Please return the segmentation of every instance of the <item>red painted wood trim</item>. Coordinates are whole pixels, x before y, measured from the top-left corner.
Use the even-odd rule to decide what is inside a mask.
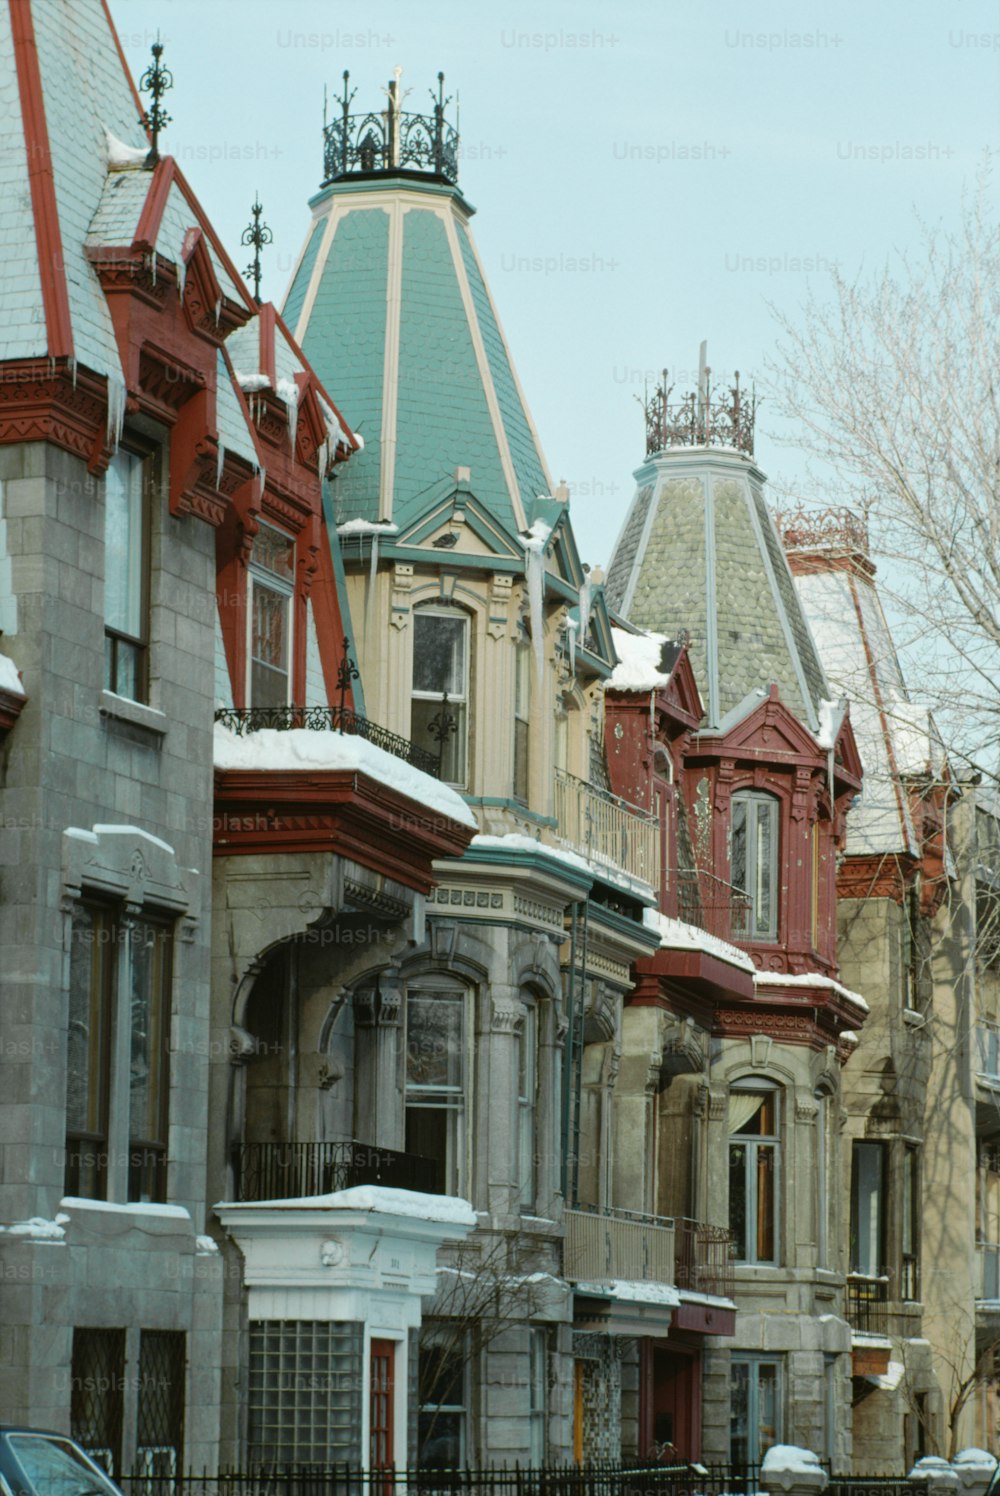
[[[48,355],[53,358],[73,358],[73,338],[60,228],[41,77],[33,25],[30,0],[9,0],[13,42],[20,97],[43,305],[45,313]]]
[[[207,239],[211,241],[213,247],[236,288],[241,294],[246,307],[252,314],[257,314],[258,309],[240,273],[235,267],[180,167],[173,158],[164,158],[170,161],[174,179],[183,193]]]
[[[145,108],[137,89],[129,68],[119,37],[108,6],[108,0],[101,0],[102,8],[122,66],[123,72],[128,83],[135,105],[137,113],[137,123],[145,113]],[[147,129],[145,133],[151,144],[151,132]]]
[[[259,370],[269,379],[272,389],[276,389],[277,385],[276,362],[274,341],[275,335],[275,319],[276,313],[273,303],[262,303],[259,309]]]
[[[155,249],[156,242],[171,187],[175,178],[176,170],[173,158],[165,157],[158,162],[153,172],[151,184],[141,211],[132,243],[132,249],[143,248],[151,252]]]

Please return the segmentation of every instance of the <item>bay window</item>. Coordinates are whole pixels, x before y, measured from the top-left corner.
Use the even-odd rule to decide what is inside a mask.
[[[105,636],[105,689],[135,701],[146,701],[148,685],[148,586],[149,552],[147,486],[148,464],[141,456],[120,447],[110,462],[105,477],[105,583],[104,606]]]
[[[732,927],[734,938],[749,941],[772,941],[778,938],[778,876],[779,802],[772,796],[756,791],[741,791],[731,798],[731,881],[734,892]]]
[[[247,612],[249,632],[247,698],[250,706],[279,707],[287,705],[291,698],[292,628],[294,588],[294,542],[292,538],[263,523],[253,539],[247,585]]]
[[[752,1082],[745,1086],[739,1083],[731,1089],[729,1100],[729,1224],[732,1235],[736,1260],[743,1263],[776,1263],[779,1259],[780,1093],[765,1082]]]
[[[464,787],[467,775],[469,673],[468,616],[453,608],[421,608],[413,614],[413,664],[410,737],[414,743],[441,758],[441,778],[451,784]]]

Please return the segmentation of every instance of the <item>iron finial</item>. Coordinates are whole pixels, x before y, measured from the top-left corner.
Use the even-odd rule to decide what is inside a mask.
[[[146,160],[146,167],[155,166],[159,159],[158,144],[159,132],[171,122],[171,116],[161,107],[160,100],[163,94],[173,86],[173,75],[160,62],[164,49],[157,33],[157,41],[150,47],[154,61],[141,78],[139,86],[141,92],[150,93],[152,97],[152,106],[141,115],[140,120],[142,127],[150,131],[152,136],[151,147]]]
[[[273,234],[269,227],[260,221],[262,206],[259,200],[259,195],[255,193],[255,200],[251,210],[252,220],[241,236],[241,245],[254,247],[253,261],[246,267],[244,274],[253,280],[255,302],[260,305],[261,247],[273,242]]]

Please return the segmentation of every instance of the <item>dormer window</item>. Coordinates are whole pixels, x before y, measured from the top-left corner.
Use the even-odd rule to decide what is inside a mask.
[[[734,894],[732,928],[734,939],[752,942],[777,940],[778,931],[778,880],[779,802],[772,796],[757,791],[743,791],[732,796],[731,845],[731,881]]]
[[[108,466],[105,481],[105,689],[134,701],[146,701],[148,684],[148,506],[146,494],[146,461],[136,454],[120,447]]]
[[[248,578],[247,612],[249,633],[247,696],[249,705],[257,707],[279,707],[289,704],[291,693],[292,627],[294,584],[294,540],[277,530],[262,523],[253,539]]]
[[[414,613],[413,675],[410,737],[417,745],[441,756],[441,778],[452,785],[465,786],[467,774],[468,713],[468,617],[455,609],[426,608]]]

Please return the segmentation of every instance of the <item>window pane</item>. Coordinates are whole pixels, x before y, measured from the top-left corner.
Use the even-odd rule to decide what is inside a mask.
[[[754,805],[756,827],[755,928],[758,934],[766,935],[772,931],[774,869],[773,864],[773,806],[758,802]]]
[[[330,1465],[335,1461],[359,1464],[361,1452],[362,1325],[353,1322],[253,1321],[249,1325],[248,1452],[250,1463],[281,1467],[291,1464]]]
[[[773,1144],[760,1143],[755,1145],[756,1205],[756,1261],[769,1262],[775,1260],[776,1171],[776,1150]]]
[[[105,623],[109,627],[138,639],[143,636],[142,599],[143,523],[143,463],[141,458],[120,448],[108,466],[105,482]]]
[[[115,1478],[120,1472],[124,1396],[125,1333],[123,1329],[75,1328],[73,1332],[71,1370],[71,1435],[101,1467]]]
[[[267,570],[290,581],[294,580],[294,540],[269,526],[261,525],[252,542],[251,564]]]
[[[451,699],[444,705],[441,697],[413,698],[411,706],[411,740],[418,746],[435,755],[441,754],[441,779],[450,784],[464,784],[466,775],[467,714],[465,703]],[[444,731],[450,721],[454,727]]]
[[[466,694],[465,663],[466,619],[461,615],[450,617],[416,611],[414,618],[413,689],[416,692],[464,698]]]
[[[773,1364],[759,1363],[757,1368],[758,1378],[758,1422],[755,1458],[760,1462],[768,1449],[778,1442],[780,1436],[779,1387],[778,1367]]]
[[[463,1076],[463,1025],[464,999],[462,994],[410,992],[407,999],[407,1088],[436,1089],[461,1089]]]
[[[739,1468],[745,1467],[750,1457],[750,1364],[734,1360],[731,1363],[730,1398],[731,1422],[730,1445],[730,1459],[732,1464]]]
[[[747,891],[747,860],[746,856],[747,842],[747,802],[737,797],[732,800],[731,874],[732,885],[738,890]]]
[[[883,1268],[881,1247],[882,1229],[882,1189],[883,1151],[880,1144],[855,1143],[853,1156],[854,1174],[852,1237],[852,1271],[871,1276],[878,1276]]]
[[[144,920],[135,920],[130,936],[129,988],[131,1032],[130,1081],[130,1160],[129,1199],[162,1199],[164,1183],[163,1170],[167,1141],[167,1058],[169,1011],[169,931]]]
[[[732,1143],[729,1152],[729,1228],[733,1238],[733,1245],[736,1261],[747,1261],[746,1210],[746,1183],[747,1149],[745,1145]]]

